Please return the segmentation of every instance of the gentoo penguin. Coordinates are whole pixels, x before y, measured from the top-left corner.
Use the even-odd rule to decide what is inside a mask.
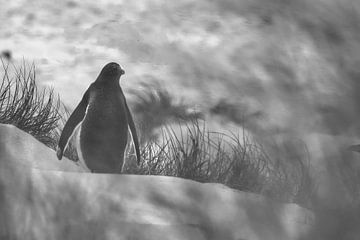
[[[80,102],[69,118],[65,125],[60,138],[57,150],[57,156],[60,161],[66,146],[76,126],[82,121],[80,130],[78,152],[86,165],[92,172],[101,173],[120,173],[122,169],[124,160],[124,152],[127,144],[128,132],[128,126],[129,126],[134,144],[138,165],[140,162],[140,157],[139,144],[135,126],[133,119],[122,90],[119,83],[120,78],[125,72],[118,63],[111,62],[104,66],[96,80],[89,86]]]

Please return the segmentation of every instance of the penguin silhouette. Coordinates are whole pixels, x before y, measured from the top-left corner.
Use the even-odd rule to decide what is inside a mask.
[[[124,161],[124,154],[127,143],[128,133],[128,127],[130,129],[135,149],[137,160],[139,166],[140,158],[139,143],[134,122],[122,90],[119,83],[121,75],[126,73],[117,63],[111,62],[104,66],[96,80],[89,87],[84,94],[80,102],[67,121],[61,134],[57,150],[57,156],[60,161],[65,148],[76,126],[82,121],[79,134],[79,145],[77,148],[78,153],[86,165],[92,172],[99,173],[121,173]]]

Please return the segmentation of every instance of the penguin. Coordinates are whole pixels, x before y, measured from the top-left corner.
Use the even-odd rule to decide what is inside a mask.
[[[135,126],[132,115],[127,104],[124,94],[120,85],[120,77],[126,73],[118,63],[112,62],[105,65],[95,81],[89,87],[84,94],[80,102],[70,116],[64,127],[60,137],[57,149],[57,156],[60,161],[62,159],[63,153],[74,130],[81,122],[79,134],[79,143],[77,149],[81,158],[90,171],[96,173],[121,173],[124,161],[124,154],[127,143],[128,133],[128,128],[130,129],[135,149],[138,166],[140,162],[140,156],[139,143]]]

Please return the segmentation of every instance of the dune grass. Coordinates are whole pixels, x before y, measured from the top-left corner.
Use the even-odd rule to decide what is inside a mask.
[[[59,97],[56,97],[52,89],[39,90],[37,87],[35,82],[36,72],[34,64],[28,65],[24,62],[22,66],[19,67],[11,66],[1,59],[3,73],[0,85],[0,123],[7,124],[11,124],[32,135],[40,141],[53,149],[56,145],[58,121],[62,118],[59,113],[60,103]]]
[[[24,60],[21,66],[10,65],[6,60],[0,58],[2,66],[0,89],[0,123],[13,125],[30,134],[43,143],[52,149],[56,149],[62,128],[70,115],[70,113],[67,109],[61,102],[59,97],[55,95],[53,90],[48,88],[38,89],[36,82],[36,70],[34,64],[27,64]],[[68,158],[76,161],[78,158],[75,148],[75,144],[72,140],[64,154]]]
[[[238,190],[264,194],[272,198],[287,202],[294,202],[308,205],[315,190],[315,186],[310,175],[308,158],[298,158],[290,163],[285,159],[272,159],[266,152],[263,147],[248,135],[244,129],[238,134],[213,132],[208,130],[203,120],[193,120],[160,127],[160,137],[146,143],[141,150],[142,161],[140,167],[135,166],[135,158],[132,148],[128,148],[127,160],[123,172],[130,174],[174,176],[206,183],[220,183]]]

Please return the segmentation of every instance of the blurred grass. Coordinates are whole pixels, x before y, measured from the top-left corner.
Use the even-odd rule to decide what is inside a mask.
[[[308,235],[300,240],[310,240],[314,239],[323,240],[355,240],[359,239],[360,233],[360,200],[360,171],[358,167],[357,159],[353,159],[349,153],[344,153],[341,159],[337,160],[330,158],[327,167],[327,171],[329,171],[331,175],[331,184],[335,185],[335,191],[332,192],[335,198],[314,197],[312,198],[313,205],[312,210],[316,217],[314,226]]]
[[[155,139],[158,137],[155,131],[157,128],[174,121],[180,120],[185,121],[189,121],[202,118],[202,113],[193,111],[190,111],[190,107],[186,105],[183,101],[175,101],[174,98],[168,90],[163,87],[160,83],[156,81],[151,82],[142,82],[140,87],[144,90],[142,91],[133,91],[131,92],[136,98],[132,105],[132,109],[135,115],[141,135],[143,140]]]

